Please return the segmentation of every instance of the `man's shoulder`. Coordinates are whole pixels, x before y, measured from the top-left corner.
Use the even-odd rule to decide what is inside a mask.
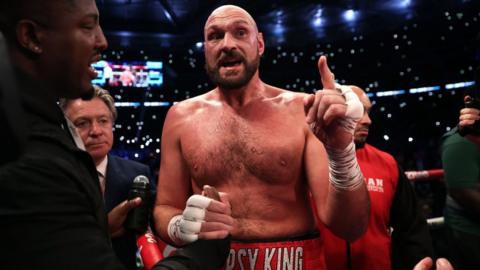
[[[458,153],[464,155],[462,154],[470,153],[474,153],[477,148],[474,143],[470,141],[462,136],[457,132],[451,132],[453,133],[448,133],[443,136],[442,141],[441,148],[442,154],[445,153],[452,153],[450,154]]]
[[[303,101],[307,94],[302,92],[296,92],[279,88],[273,86],[267,85],[268,92],[270,93],[269,95],[272,99],[276,100],[280,103],[284,104],[288,106],[295,104],[299,104],[303,106]]]
[[[396,162],[393,156],[389,153],[379,149],[370,144],[366,143],[364,147],[364,150],[371,154],[375,155],[381,159],[396,164]]]
[[[119,166],[122,168],[128,167],[130,168],[135,167],[139,169],[148,169],[148,166],[142,163],[135,161],[127,159],[117,156],[110,154],[108,156],[108,164],[112,165],[113,166]]]
[[[213,90],[201,95],[200,95],[175,103],[170,109],[169,113],[181,116],[184,115],[190,115],[195,112],[203,108],[217,104],[219,101],[215,97]]]
[[[442,136],[443,142],[443,144],[462,143],[467,143],[468,141],[458,133],[458,131],[451,131],[446,133]]]
[[[281,96],[279,97],[294,99],[298,98],[302,98],[308,94],[301,92],[297,92],[269,85],[266,84],[266,89],[267,87],[268,91],[276,93],[276,95]]]

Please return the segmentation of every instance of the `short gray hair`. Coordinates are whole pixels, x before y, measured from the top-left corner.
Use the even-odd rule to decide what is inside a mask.
[[[98,98],[102,100],[107,106],[112,115],[112,119],[114,122],[117,118],[117,111],[115,106],[114,99],[110,94],[109,91],[98,86],[94,85],[94,92],[92,98]],[[65,112],[71,102],[72,102],[76,99],[67,99],[63,98],[59,100],[59,105],[61,109]]]

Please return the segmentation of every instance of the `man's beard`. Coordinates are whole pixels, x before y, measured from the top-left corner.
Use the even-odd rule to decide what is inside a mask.
[[[255,73],[258,69],[260,61],[260,57],[258,56],[252,61],[248,63],[244,57],[242,57],[241,64],[244,64],[245,68],[244,72],[241,77],[233,79],[227,78],[223,78],[220,74],[219,69],[220,71],[220,64],[221,58],[217,62],[215,66],[210,66],[208,63],[205,65],[207,74],[213,83],[219,87],[223,89],[237,89],[247,85]],[[234,51],[230,51],[222,58],[236,56],[242,56],[238,52]]]
[[[358,139],[354,139],[355,148],[358,149],[360,149],[364,147],[366,142],[366,138],[362,138]]]

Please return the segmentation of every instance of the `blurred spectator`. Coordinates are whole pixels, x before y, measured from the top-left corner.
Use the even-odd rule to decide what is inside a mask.
[[[452,257],[452,262],[456,270],[473,269],[480,269],[480,146],[462,136],[457,127],[444,135],[441,151],[446,184],[448,192],[445,209],[445,220],[449,233],[450,249]],[[474,109],[463,109],[461,113],[459,126],[462,130],[461,134],[465,135],[465,129],[472,127],[478,119],[478,110]],[[477,141],[479,136],[474,133],[467,132],[468,137],[473,139],[473,141]]]

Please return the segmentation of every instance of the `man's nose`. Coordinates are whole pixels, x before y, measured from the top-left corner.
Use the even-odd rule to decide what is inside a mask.
[[[96,47],[99,52],[99,53],[103,51],[108,47],[108,43],[105,36],[104,35],[102,28],[99,25],[98,29],[96,41]]]
[[[97,121],[93,121],[92,125],[91,123],[90,134],[92,136],[97,136],[101,134],[102,132],[102,128],[98,122]]]
[[[222,50],[229,51],[236,48],[237,44],[236,43],[236,39],[231,35],[232,34],[226,33],[223,38],[222,43]]]

